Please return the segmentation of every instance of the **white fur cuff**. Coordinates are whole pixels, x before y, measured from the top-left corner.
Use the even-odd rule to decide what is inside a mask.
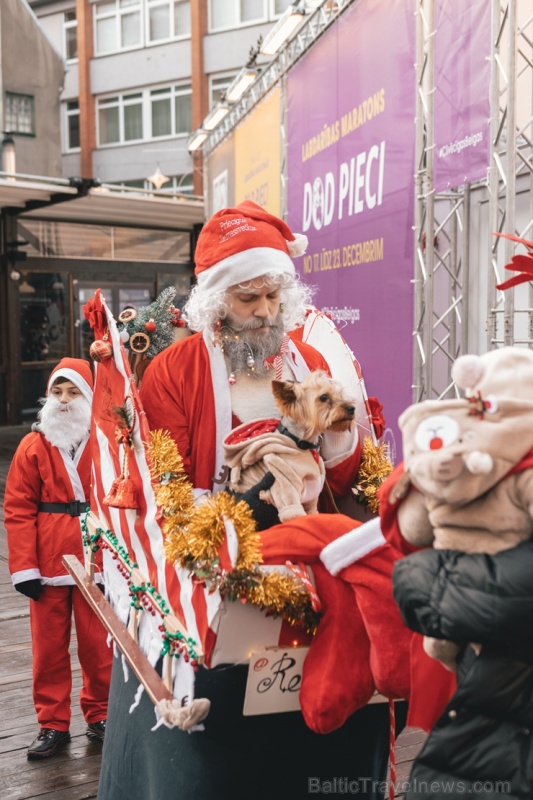
[[[327,431],[324,435],[319,451],[325,463],[326,468],[331,468],[345,460],[355,451],[358,440],[358,432],[355,425],[352,431],[337,432]]]
[[[379,517],[369,521],[326,545],[320,553],[320,559],[332,575],[336,575],[344,568],[361,559],[375,549],[387,543],[381,530]]]

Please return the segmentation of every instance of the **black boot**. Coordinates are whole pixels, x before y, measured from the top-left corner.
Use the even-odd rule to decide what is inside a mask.
[[[69,731],[60,731],[50,728],[41,728],[38,736],[27,750],[27,759],[36,759],[45,758],[53,755],[64,747],[71,739]]]
[[[98,740],[102,741],[104,740],[106,725],[106,719],[93,723],[88,723],[87,727],[86,734],[89,738]]]

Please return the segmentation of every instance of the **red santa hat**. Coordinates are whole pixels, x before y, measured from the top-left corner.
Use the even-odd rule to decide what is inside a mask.
[[[207,290],[225,290],[240,283],[252,280],[268,273],[295,275],[295,269],[291,258],[305,254],[308,238],[300,234],[293,234],[287,224],[252,201],[246,200],[235,207],[220,210],[204,225],[198,239],[195,254],[195,273],[199,286]]]
[[[71,382],[79,389],[86,400],[91,404],[93,396],[93,380],[91,370],[88,362],[82,359],[72,358],[67,357],[62,359],[56,367],[52,371],[49,378],[47,388],[47,395],[56,380],[60,377]]]

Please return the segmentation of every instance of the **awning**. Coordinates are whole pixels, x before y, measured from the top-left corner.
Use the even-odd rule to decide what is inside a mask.
[[[49,202],[53,195],[62,194],[71,195],[74,199],[78,194],[78,190],[70,185],[68,181],[53,183],[20,179],[8,179],[0,178],[0,208],[3,209],[7,207],[25,208],[27,203],[31,201],[40,201]]]
[[[104,185],[82,190],[68,181],[39,179],[31,180],[26,176],[12,180],[0,177],[0,208],[14,207],[20,210],[19,216],[23,219],[35,219],[51,221],[164,229],[169,230],[192,230],[194,226],[204,222],[204,204],[202,199],[180,195],[171,195],[161,192],[151,192],[139,190],[125,190],[120,187]]]

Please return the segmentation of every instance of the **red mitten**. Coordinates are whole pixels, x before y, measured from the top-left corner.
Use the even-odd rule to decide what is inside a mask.
[[[377,690],[386,697],[408,699],[410,691],[410,660],[409,656],[411,633],[404,625],[392,594],[392,571],[395,561],[402,556],[385,542],[378,519],[374,519],[333,542],[323,550],[320,557],[331,573],[336,575],[351,586],[370,641],[370,661],[372,673]]]
[[[379,501],[379,509],[381,529],[386,539],[396,550],[405,555],[420,549],[410,544],[402,535],[398,521],[398,508],[408,491],[415,491],[410,486],[408,476],[405,472],[402,461],[385,480],[378,489],[377,494]]]
[[[374,693],[374,684],[370,667],[370,644],[361,615],[357,608],[352,590],[347,584],[332,575],[318,562],[313,568],[316,589],[322,605],[322,617],[303,665],[302,682],[300,692],[300,705],[306,724],[315,732],[325,734],[340,728],[350,715],[366,704]]]

